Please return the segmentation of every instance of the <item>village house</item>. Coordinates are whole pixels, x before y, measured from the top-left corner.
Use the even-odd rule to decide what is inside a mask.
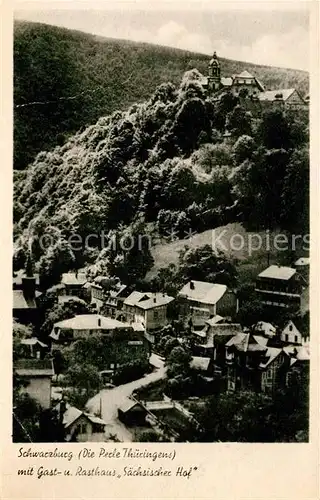
[[[39,323],[38,304],[38,300],[42,293],[37,290],[38,277],[34,276],[28,276],[21,274],[13,279],[13,318],[19,322],[26,325],[31,324],[37,328]]]
[[[229,391],[244,390],[252,390],[261,391],[261,380],[258,374],[260,364],[263,360],[268,350],[266,338],[258,335],[253,335],[249,333],[240,333],[230,339],[226,344],[227,383],[227,387]]]
[[[51,405],[51,380],[54,374],[53,365],[51,359],[20,359],[15,361],[13,367],[14,373],[26,383],[21,389],[40,404],[43,410],[49,409]]]
[[[282,348],[274,347],[268,347],[268,348],[264,356],[259,365],[260,375],[261,391],[267,393],[272,393],[277,388],[285,385],[285,375],[289,367],[289,361],[288,357]]]
[[[31,337],[33,338],[28,338],[20,340],[20,346],[22,347],[23,353],[23,357],[26,358],[31,358],[42,359],[45,357],[49,350],[48,345],[42,342],[37,338],[35,337]]]
[[[309,345],[309,335],[303,335],[296,326],[292,320],[290,320],[283,329],[280,336],[282,342],[287,344],[302,345]]]
[[[144,336],[144,332],[140,325],[121,322],[112,318],[106,317],[96,314],[78,315],[73,318],[61,321],[54,324],[53,329],[49,337],[52,339],[52,349],[61,344],[67,345],[76,340],[87,337],[97,335],[102,337],[104,341],[104,358],[106,359],[104,367],[104,373],[110,376],[119,368],[124,364],[130,361],[141,360],[148,361],[149,355],[149,346],[147,341]]]
[[[90,285],[91,295],[90,303],[95,307],[98,312],[103,312],[104,315],[117,319],[121,312],[123,301],[128,294],[127,290],[127,286],[122,284],[119,280],[112,279],[102,276],[97,276]]]
[[[257,276],[255,291],[262,304],[283,309],[299,309],[301,306],[303,287],[299,276],[295,268],[275,265],[271,265]]]
[[[310,354],[309,346],[287,346],[282,350],[288,355],[290,360],[290,364],[288,369],[286,373],[286,386],[288,387],[299,384],[305,384],[305,388],[309,386]]]
[[[285,89],[269,90],[259,93],[258,96],[259,100],[263,107],[275,107],[291,109],[304,108],[306,107],[306,103],[298,91],[294,87],[289,89]]]
[[[268,322],[263,321],[259,321],[255,326],[255,331],[259,334],[263,335],[269,338],[273,338],[276,336],[277,332],[277,330],[275,326]]]
[[[167,312],[167,308],[170,303],[173,302],[174,298],[168,295],[161,293],[143,292],[133,291],[123,302],[122,315],[124,320],[130,323],[134,323],[141,324],[144,328],[146,337],[149,342],[154,343],[155,339],[154,334],[155,331],[162,328],[168,324]]]
[[[206,321],[215,316],[220,315],[226,317],[233,317],[238,311],[239,306],[237,297],[234,291],[230,290],[226,285],[192,280],[181,288],[178,295],[180,306],[180,313],[193,327],[204,326]]]
[[[117,320],[97,314],[85,314],[83,315],[76,315],[75,317],[58,322],[54,324],[52,332],[49,336],[55,341],[59,343],[68,343],[75,340],[97,334],[102,335],[109,335],[120,331],[126,334],[134,330],[131,324],[121,322]]]
[[[64,273],[62,275],[61,283],[63,287],[60,297],[77,297],[83,299],[84,297],[84,286],[87,281],[86,274],[79,270],[79,271]]]
[[[225,361],[225,345],[227,341],[238,333],[242,333],[242,328],[240,324],[236,323],[225,322],[225,319],[218,315],[206,321],[204,326],[200,329],[195,327],[192,331],[193,335],[193,352],[198,356],[210,357],[214,362],[215,365],[224,365]]]
[[[65,434],[65,440],[68,442],[101,442],[105,441],[105,429],[106,423],[101,418],[89,413],[84,412],[73,406],[61,400],[53,409],[57,412],[63,426]]]
[[[295,261],[294,266],[299,274],[304,280],[307,285],[309,282],[310,265],[310,261],[309,257],[302,257],[298,259]]]

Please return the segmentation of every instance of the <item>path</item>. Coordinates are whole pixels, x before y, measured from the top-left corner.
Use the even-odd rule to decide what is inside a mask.
[[[156,367],[155,371],[137,380],[119,386],[112,389],[104,389],[88,401],[87,406],[88,410],[95,413],[99,412],[101,407],[101,417],[106,423],[106,427],[105,431],[106,435],[112,434],[117,436],[118,439],[123,442],[131,442],[133,438],[132,434],[128,428],[118,419],[118,409],[134,391],[142,387],[165,377],[166,371],[164,363],[159,356],[152,354],[150,358],[150,363]]]

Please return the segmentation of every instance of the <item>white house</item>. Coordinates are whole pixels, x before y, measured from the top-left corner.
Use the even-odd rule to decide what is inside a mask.
[[[282,331],[281,334],[281,340],[286,343],[292,344],[303,345],[308,345],[309,341],[309,338],[304,337],[295,325],[292,320],[290,320]]]
[[[122,312],[125,320],[130,323],[141,323],[146,331],[151,330],[155,330],[164,326],[168,323],[167,316],[167,307],[174,299],[174,298],[165,294],[161,293],[142,292],[134,291],[124,300]]]
[[[59,413],[65,432],[65,438],[67,442],[73,441],[74,440],[78,442],[101,442],[105,441],[105,437],[104,433],[106,424],[102,419],[90,413],[84,412],[73,406],[67,403],[62,406],[62,401],[56,405],[55,410]]]
[[[54,373],[52,361],[48,359],[42,360],[33,358],[31,359],[20,359],[14,362],[14,372],[26,383],[22,390],[39,403],[44,410],[50,408],[51,404],[51,380]]]
[[[182,316],[191,318],[193,325],[204,325],[206,321],[215,316],[220,315],[226,317],[231,317],[238,312],[238,300],[235,293],[225,285],[221,284],[198,281],[193,280],[183,286],[183,287],[178,294],[181,306],[181,314]]]

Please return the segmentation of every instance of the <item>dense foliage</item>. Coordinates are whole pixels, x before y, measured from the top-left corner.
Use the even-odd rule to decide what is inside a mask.
[[[200,231],[237,220],[255,228],[265,229],[279,227],[290,230],[308,231],[308,119],[298,112],[284,112],[278,109],[266,111],[256,118],[244,113],[237,100],[225,94],[218,102],[208,99],[200,82],[201,75],[196,69],[185,73],[179,88],[169,83],[162,84],[150,99],[141,104],[135,104],[125,112],[117,111],[70,138],[65,145],[56,147],[53,151],[40,153],[26,171],[15,172],[14,226],[15,240],[14,268],[19,268],[24,264],[30,249],[45,288],[57,282],[64,271],[93,263],[98,271],[119,277],[127,285],[142,279],[153,263],[150,251],[152,228],[161,235],[183,237],[191,231]],[[219,257],[213,257],[212,253],[207,255],[189,255],[185,268],[190,270],[186,279],[190,279],[201,258],[203,263],[203,280],[210,272],[219,277]],[[231,141],[222,139],[226,123],[233,121],[240,134],[235,131]],[[223,263],[220,271],[231,279],[233,270]]]
[[[36,23],[16,22],[14,32],[14,97],[15,105],[21,105],[33,102],[47,102],[46,106],[38,104],[15,108],[14,125],[15,140],[14,147],[14,163],[16,169],[24,169],[34,158],[37,153],[63,143],[70,134],[96,121],[99,117],[127,107],[150,96],[158,85],[169,80],[177,85],[183,72],[196,66],[204,75],[207,71],[208,56],[158,46],[108,39],[66,29]],[[223,74],[227,76],[248,69],[263,81],[267,88],[285,88],[296,87],[304,96],[308,91],[308,76],[306,72],[296,70],[273,68],[235,61],[221,59]],[[188,113],[187,106],[183,113]]]

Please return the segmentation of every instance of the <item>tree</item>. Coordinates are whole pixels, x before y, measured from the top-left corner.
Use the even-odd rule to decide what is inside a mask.
[[[19,323],[15,321],[13,323],[13,361],[20,359],[24,354],[25,349],[21,343],[21,340],[32,337],[32,328]]]
[[[233,156],[236,164],[239,165],[245,161],[246,160],[251,160],[253,155],[255,145],[254,140],[251,136],[247,135],[241,135],[237,140],[233,147]]]
[[[252,131],[251,124],[251,120],[252,118],[250,113],[245,110],[242,106],[238,105],[227,115],[226,122],[226,129],[230,131],[235,137],[239,137],[242,135],[250,135]]]
[[[256,300],[255,301],[247,302],[242,306],[239,311],[237,320],[240,322],[241,326],[249,328],[253,332],[255,331],[257,323],[263,320],[265,316],[264,309],[260,301]]]
[[[197,147],[199,136],[201,132],[207,132],[209,135],[210,129],[210,122],[205,105],[202,99],[197,97],[193,97],[185,100],[176,116],[173,131],[174,134],[177,138],[177,144],[185,154],[189,154]]]
[[[281,196],[281,205],[282,209],[281,216],[281,222],[283,227],[291,231],[295,231],[296,235],[300,230],[300,234],[308,230],[309,226],[309,151],[304,148],[303,149],[294,151],[288,164],[284,178],[283,184],[283,188]]]
[[[137,441],[140,442],[159,442],[160,438],[159,434],[154,430],[152,429],[148,430],[141,431],[140,433],[139,433]]]
[[[45,289],[59,282],[63,273],[69,271],[75,263],[75,255],[67,241],[62,239],[52,246],[50,246],[45,254],[40,258],[39,269],[41,286]]]
[[[287,150],[291,147],[290,135],[290,131],[288,121],[283,111],[279,109],[274,109],[263,112],[262,119],[259,125],[257,133],[264,146],[268,149],[283,149]]]
[[[229,261],[227,259],[222,252],[215,252],[210,245],[206,245],[193,249],[189,249],[182,251],[179,257],[179,262],[180,272],[186,281],[192,280],[207,281],[217,283],[225,284],[229,286],[234,286],[236,283],[236,270],[233,264]]]
[[[89,364],[90,363],[82,364],[77,363],[69,366],[66,372],[64,381],[66,385],[72,388],[67,390],[67,396],[70,402],[81,409],[83,409],[88,399],[98,392],[100,385],[100,375],[95,365]]]
[[[86,304],[82,299],[77,298],[73,298],[66,302],[54,304],[54,306],[50,309],[48,309],[45,315],[45,320],[42,325],[40,331],[41,337],[46,341],[48,336],[51,333],[53,326],[56,322],[71,318],[77,315],[88,314],[92,312],[91,307]]]

